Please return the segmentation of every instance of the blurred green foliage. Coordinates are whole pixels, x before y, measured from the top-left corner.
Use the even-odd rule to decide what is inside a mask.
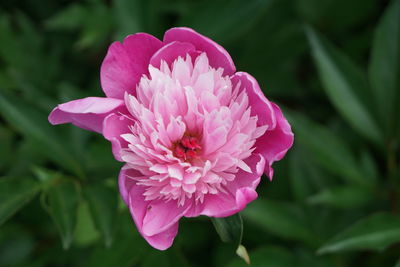
[[[399,163],[400,115],[400,1],[355,0],[114,0],[54,1],[50,0],[1,0],[0,8],[0,225],[0,266],[246,266],[235,254],[235,245],[221,242],[210,221],[204,217],[182,220],[174,246],[165,253],[152,249],[137,233],[128,211],[119,198],[116,182],[120,164],[113,159],[110,144],[97,135],[68,125],[53,127],[48,124],[47,115],[55,104],[87,96],[102,95],[99,83],[99,67],[109,44],[131,33],[147,32],[161,38],[165,30],[174,26],[189,26],[221,43],[231,54],[239,70],[247,71],[256,77],[268,98],[282,105],[295,133],[295,145],[284,160],[275,164],[275,177],[271,183],[266,178],[258,188],[259,197],[242,212],[244,230],[242,243],[247,247],[253,266],[400,266],[400,174]]]

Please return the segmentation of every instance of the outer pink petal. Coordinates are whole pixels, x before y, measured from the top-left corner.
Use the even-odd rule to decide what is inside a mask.
[[[116,160],[122,161],[120,153],[122,148],[128,148],[128,143],[120,136],[123,134],[130,133],[129,125],[133,125],[133,121],[129,119],[128,115],[124,115],[113,113],[105,117],[103,124],[103,136],[112,143],[112,148],[113,154]]]
[[[257,194],[255,190],[260,181],[260,178],[264,170],[265,160],[261,155],[254,155],[244,161],[248,164],[252,171],[252,174],[241,170],[236,174],[235,180],[229,183],[225,189],[228,193],[221,193],[214,195],[209,194],[205,196],[203,203],[195,206],[184,215],[187,217],[194,217],[200,215],[204,215],[212,217],[223,217],[230,216],[240,211],[245,208],[247,204],[257,198]]]
[[[146,33],[138,33],[133,35],[129,35],[122,43],[118,42],[111,44],[101,67],[101,83],[103,90],[108,97],[123,99],[125,91],[135,96],[136,86],[143,74],[148,74],[148,67],[150,59],[155,52],[163,46],[162,42],[156,38]]]
[[[102,131],[104,118],[112,113],[125,110],[125,106],[124,101],[118,99],[94,97],[88,97],[86,98],[72,101],[58,105],[50,114],[48,118],[50,123],[54,125],[58,124],[71,123],[81,128],[101,133]]]
[[[168,44],[163,47],[154,54],[150,60],[150,64],[159,69],[161,61],[162,60],[166,61],[170,66],[176,58],[180,56],[184,58],[185,58],[186,54],[189,54],[195,51],[195,46],[190,43],[184,43],[175,41]]]
[[[275,128],[267,131],[264,135],[259,138],[258,139],[255,145],[257,147],[256,152],[257,152],[263,155],[267,162],[265,173],[272,179],[273,174],[273,170],[271,166],[273,162],[282,159],[286,153],[290,148],[293,144],[294,140],[294,135],[289,124],[283,115],[280,109],[276,104],[272,103],[277,123]]]
[[[294,138],[291,128],[278,106],[268,100],[264,95],[255,79],[247,73],[239,72],[234,75],[231,78],[234,84],[241,83],[241,87],[245,89],[249,97],[249,103],[251,107],[252,115],[258,115],[258,125],[267,125],[269,126],[266,132],[263,136],[259,137],[255,145],[257,149],[255,152],[262,154],[267,162],[265,172],[271,180],[273,175],[273,170],[271,166],[273,162],[281,159],[292,145]]]
[[[258,115],[258,125],[268,125],[270,129],[275,128],[276,121],[275,117],[274,110],[271,103],[264,95],[256,79],[249,74],[244,72],[238,72],[231,77],[234,86],[240,82],[242,88],[246,91],[249,98],[249,104],[251,107],[251,115],[253,116]]]
[[[189,201],[186,202],[184,206],[178,206],[177,201],[171,201],[167,202],[164,200],[155,200],[150,202],[149,206],[147,207],[147,211],[145,216],[143,220],[143,226],[142,230],[145,235],[152,236],[163,232],[169,228],[174,224],[176,224],[179,220],[186,212],[191,206]]]
[[[209,59],[210,65],[215,68],[219,68],[220,67],[224,69],[224,75],[231,75],[235,73],[236,69],[232,59],[227,51],[221,46],[210,39],[204,36],[189,28],[182,27],[180,28],[172,28],[166,32],[163,39],[164,43],[170,43],[174,41],[186,42],[193,44],[196,48],[198,50],[206,52]]]
[[[143,226],[143,222],[149,209],[150,201],[145,201],[143,194],[145,191],[145,187],[136,185],[135,178],[143,176],[139,172],[131,169],[122,168],[119,178],[119,184],[120,192],[122,197],[129,207],[132,217],[136,225],[139,232],[146,240],[149,244],[155,248],[160,250],[164,250],[168,248],[172,245],[174,239],[178,231],[178,222],[172,224],[165,230],[157,234],[150,236],[144,234],[142,230]]]
[[[128,196],[130,189],[131,191],[132,186],[136,184],[136,180],[144,176],[138,171],[131,169],[127,168],[126,164],[121,170],[119,176],[119,181],[118,179],[119,185],[119,190],[122,198],[127,205],[129,204],[129,196]]]
[[[152,236],[148,236],[144,234],[142,230],[143,226],[143,221],[146,215],[149,206],[149,202],[144,200],[144,196],[143,195],[144,191],[144,187],[135,185],[131,186],[128,196],[128,205],[133,219],[136,225],[139,232],[149,244],[155,248],[160,250],[164,250],[168,248],[172,245],[174,239],[177,234],[178,230],[178,223],[172,224],[169,228],[162,232]]]

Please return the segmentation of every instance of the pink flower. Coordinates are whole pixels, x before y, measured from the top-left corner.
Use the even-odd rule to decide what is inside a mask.
[[[163,250],[170,247],[178,230],[178,222],[181,217],[192,217],[203,215],[214,217],[230,216],[242,210],[246,205],[257,197],[256,188],[264,172],[271,178],[273,174],[272,163],[282,158],[293,143],[293,132],[278,106],[268,100],[263,94],[256,80],[247,73],[237,72],[230,56],[224,48],[189,28],[172,28],[165,33],[163,42],[144,32],[128,36],[122,43],[116,42],[111,45],[101,67],[101,85],[107,97],[89,97],[58,105],[50,114],[49,120],[52,124],[71,123],[79,127],[100,133],[112,143],[113,153],[116,159],[125,163],[119,175],[119,186],[122,197],[129,208],[138,230],[151,246]]]

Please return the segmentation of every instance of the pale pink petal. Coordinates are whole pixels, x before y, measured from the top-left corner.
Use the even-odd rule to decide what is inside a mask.
[[[243,72],[237,72],[231,77],[234,87],[240,82],[240,86],[242,90],[246,90],[249,100],[249,104],[251,107],[251,115],[253,116],[257,115],[258,119],[257,124],[260,125],[268,125],[270,129],[275,127],[276,122],[273,108],[271,102],[265,97],[258,84],[254,77],[247,73]]]
[[[49,122],[54,125],[58,124],[71,123],[79,127],[84,129],[101,133],[103,128],[103,121],[109,114],[125,110],[125,106],[123,101],[118,99],[94,97],[86,97],[88,98],[79,99],[58,105],[49,115]]]
[[[220,67],[224,69],[224,75],[232,75],[236,70],[235,66],[232,59],[227,51],[221,46],[210,39],[204,36],[189,28],[181,27],[179,28],[172,28],[166,32],[163,39],[164,43],[170,43],[176,41],[185,42],[193,44],[197,50],[206,52],[209,59],[210,65],[215,68],[220,68]]]
[[[267,131],[264,135],[257,139],[255,146],[257,147],[256,152],[257,152],[263,155],[267,162],[265,172],[271,180],[273,175],[273,170],[271,167],[272,163],[279,160],[283,158],[286,153],[290,148],[293,144],[294,140],[294,135],[289,124],[283,115],[280,109],[276,104],[272,103],[277,123],[275,128]]]
[[[179,56],[186,59],[186,55],[191,53],[195,51],[195,47],[190,43],[187,43],[174,41],[166,45],[160,49],[152,56],[150,60],[150,64],[157,68],[160,68],[161,63],[162,59],[164,61],[169,65],[171,65],[173,61],[177,59]]]
[[[112,145],[112,151],[114,156],[117,161],[122,161],[121,154],[121,148],[128,148],[128,142],[121,137],[122,134],[130,133],[129,126],[134,124],[133,120],[128,117],[128,115],[124,115],[114,113],[109,115],[104,119],[103,126],[103,135],[106,139],[110,141]]]
[[[101,83],[104,93],[109,97],[123,99],[125,92],[135,95],[136,86],[143,74],[148,74],[148,67],[150,60],[154,53],[162,47],[162,42],[156,38],[146,33],[136,33],[138,34],[129,35],[122,43],[118,42],[114,42],[109,48],[101,67]]]

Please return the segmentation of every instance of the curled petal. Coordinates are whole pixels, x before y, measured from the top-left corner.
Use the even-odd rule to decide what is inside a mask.
[[[103,135],[106,139],[110,141],[112,145],[112,151],[114,156],[118,161],[122,161],[120,153],[122,148],[128,148],[128,143],[120,136],[123,134],[129,133],[130,131],[128,126],[132,123],[127,115],[123,115],[114,113],[112,113],[105,118],[103,124]]]
[[[249,104],[251,107],[251,115],[254,116],[256,115],[258,118],[257,125],[268,125],[269,129],[275,128],[276,121],[275,117],[274,110],[270,101],[265,97],[258,84],[254,77],[247,73],[243,72],[237,72],[230,78],[235,86],[240,82],[240,86],[242,90],[246,90],[249,100]]]
[[[166,45],[160,49],[152,56],[150,60],[150,64],[157,68],[160,68],[161,62],[161,60],[165,61],[168,65],[171,65],[174,60],[180,56],[184,59],[186,55],[195,51],[195,48],[193,44],[174,41]]]
[[[118,182],[119,184],[119,190],[122,198],[127,205],[129,202],[129,197],[128,195],[133,185],[135,185],[137,180],[143,177],[143,176],[140,172],[136,170],[130,169],[126,166],[124,166],[121,170],[119,174]]]
[[[148,67],[150,59],[155,52],[162,47],[162,42],[151,35],[144,33],[139,33],[130,35],[122,42],[114,42],[109,48],[101,67],[101,85],[105,94],[109,97],[123,99],[125,92],[135,95],[136,86],[143,74],[148,74]]]
[[[267,131],[264,135],[259,138],[258,139],[255,145],[257,147],[256,152],[261,153],[266,160],[267,164],[265,171],[266,174],[271,180],[273,175],[273,170],[271,166],[273,162],[277,161],[283,158],[286,153],[290,148],[293,144],[294,140],[294,135],[289,124],[283,115],[280,109],[276,104],[272,103],[277,122],[275,128]]]
[[[124,110],[126,109],[123,101],[118,99],[94,97],[86,97],[88,98],[79,99],[58,105],[49,115],[49,122],[54,125],[58,124],[71,123],[81,128],[95,132],[102,133],[104,118],[110,114]]]
[[[152,236],[159,234],[170,228],[172,225],[176,224],[181,217],[185,214],[187,210],[192,206],[187,201],[185,206],[178,206],[177,201],[171,201],[167,202],[164,200],[154,200],[148,205],[146,214],[143,220],[143,226],[142,230],[145,235]]]
[[[151,236],[149,236],[143,233],[143,222],[148,212],[150,201],[145,201],[143,195],[144,191],[144,187],[136,185],[136,183],[130,183],[129,186],[129,192],[127,195],[128,199],[128,205],[133,219],[136,225],[139,232],[149,244],[155,248],[160,250],[164,250],[168,248],[172,245],[174,239],[178,231],[178,223],[176,222],[169,225],[169,227],[158,233]],[[121,176],[125,176],[123,173],[120,177],[121,180]],[[126,186],[124,190],[128,189]]]
[[[224,75],[231,75],[237,71],[232,59],[227,51],[221,46],[210,39],[204,36],[189,28],[181,27],[179,28],[172,28],[166,32],[163,39],[164,43],[170,43],[175,41],[191,43],[195,46],[196,50],[203,51],[207,53],[210,63],[210,65],[215,68],[224,68]]]

